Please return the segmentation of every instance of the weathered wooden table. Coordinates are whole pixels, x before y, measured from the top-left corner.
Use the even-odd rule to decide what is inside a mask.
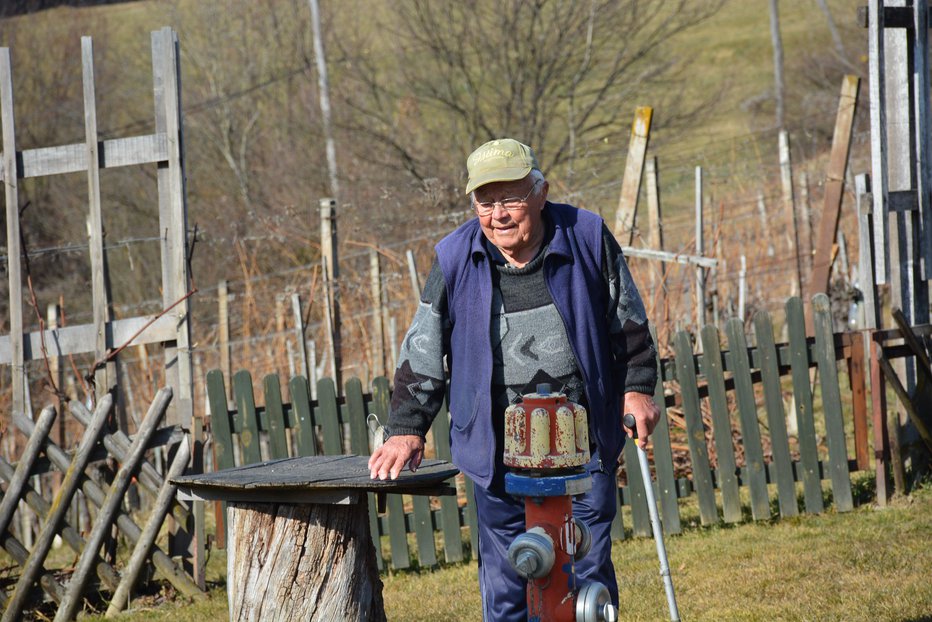
[[[384,494],[439,495],[456,493],[444,481],[459,472],[445,461],[425,460],[415,474],[405,469],[396,481],[370,480],[366,456],[343,455],[289,458],[173,479],[183,499],[227,501],[228,545],[227,584],[231,620],[293,621],[385,620],[382,592],[369,525],[366,493],[373,492],[384,499]]]

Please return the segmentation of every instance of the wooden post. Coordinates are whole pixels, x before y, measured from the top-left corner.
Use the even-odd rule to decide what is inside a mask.
[[[409,278],[414,299],[416,302],[420,300],[422,286],[418,275],[417,268],[413,251],[409,248],[406,252],[406,257],[407,261]]]
[[[783,193],[784,210],[788,217],[789,228],[787,232],[788,249],[795,259],[796,275],[796,280],[791,291],[791,296],[799,295],[803,290],[802,283],[802,269],[799,240],[799,228],[794,196],[791,157],[787,130],[779,130],[779,154],[781,173],[781,181]]]
[[[701,257],[703,253],[703,189],[702,168],[697,166],[695,170],[695,254]],[[695,293],[696,315],[696,327],[697,333],[705,325],[705,274],[703,268],[697,265],[696,270],[696,289]],[[697,341],[697,347],[701,347],[701,342]]]
[[[337,362],[336,343],[336,337],[334,327],[334,319],[331,310],[331,300],[329,296],[326,297],[325,312],[326,328],[329,359],[331,368],[331,377],[334,378],[337,376],[339,369]],[[328,267],[326,258],[322,258],[322,272],[324,281],[328,280]]]
[[[306,378],[310,378],[308,356],[305,333],[305,328],[300,297],[295,291],[292,295],[292,308],[295,324],[295,337],[297,342],[298,354],[301,364],[301,375]]]
[[[747,279],[746,256],[742,254],[740,258],[739,287],[738,308],[738,318],[744,321],[745,319],[745,311],[747,292]]]
[[[98,144],[92,39],[86,36],[81,38],[85,133],[89,214],[87,225],[89,242],[92,289],[93,320],[95,332],[95,358],[100,361],[107,353],[108,349],[112,344],[108,344],[106,325],[109,321],[109,302],[104,271],[103,227],[101,213],[101,198],[100,193]],[[110,377],[108,366],[95,371],[95,400],[109,392],[116,378]]]
[[[632,245],[636,227],[636,215],[637,205],[649,136],[652,113],[652,107],[638,107],[635,113],[626,161],[618,207],[615,220],[614,234],[623,245]]]
[[[179,47],[176,33],[168,26],[151,34],[154,88],[155,126],[157,133],[166,135],[168,153],[167,162],[158,168],[157,179],[159,194],[159,228],[163,235],[161,243],[163,306],[175,305],[170,314],[178,322],[174,347],[169,343],[165,349],[166,380],[173,389],[173,397],[167,417],[168,424],[179,424],[192,433],[192,468],[196,470],[203,461],[203,423],[200,417],[195,419],[193,404],[193,382],[190,331],[190,304],[183,297],[187,295],[190,285],[187,239],[187,210],[184,168],[184,150],[181,108]],[[193,508],[195,516],[193,533],[189,535],[180,530],[174,531],[172,539],[173,554],[188,555],[192,575],[199,588],[205,585],[204,567],[206,562],[204,508],[202,502],[195,502]]]
[[[664,250],[664,243],[660,196],[658,162],[656,157],[652,157],[647,160],[646,168],[648,218],[649,223],[648,246],[655,250]],[[653,289],[655,293],[655,309],[659,309],[660,323],[666,328],[669,318],[669,312],[666,301],[667,283],[666,285],[667,271],[665,263],[661,262],[654,271],[655,276]],[[659,313],[655,312],[653,316],[657,317]]]
[[[813,259],[814,247],[811,207],[809,192],[808,175],[806,171],[801,171],[798,176],[799,198],[798,206],[801,223],[800,231],[802,239],[801,244],[801,249],[805,252],[806,256],[804,263],[805,268],[811,271]]]
[[[318,84],[319,102],[325,137],[326,153],[331,192],[335,197],[339,197],[339,191],[335,145],[332,129],[328,74],[320,20],[319,9],[317,0],[309,0],[309,5],[311,16],[314,53],[318,76]]]
[[[875,262],[873,237],[874,233],[872,209],[873,204],[870,195],[870,177],[864,173],[855,177],[855,194],[858,217],[859,245],[859,259],[858,274],[859,286],[863,295],[864,320],[859,327],[863,330],[880,328],[880,309],[879,292],[875,282]]]
[[[767,244],[767,257],[773,257],[775,252],[770,233],[769,221],[767,213],[765,200],[763,192],[759,190],[757,198],[757,204],[761,227],[762,238],[766,240]]]
[[[228,293],[228,284],[226,279],[221,279],[218,285],[218,314],[220,358],[220,368],[225,380],[225,384],[228,388],[227,400],[232,400],[232,381],[230,335],[229,306]]]
[[[3,166],[6,209],[7,247],[7,268],[9,283],[9,313],[11,346],[12,400],[12,416],[25,414],[25,381],[22,303],[22,252],[20,228],[14,119],[13,88],[10,52],[9,48],[0,48],[0,119],[2,123]]]
[[[832,248],[836,237],[842,204],[844,184],[850,149],[850,142],[858,96],[859,78],[848,74],[843,80],[828,171],[826,177],[825,193],[820,226],[819,239],[813,264],[813,275],[809,289],[810,295],[828,291],[831,268]]]
[[[369,255],[370,265],[370,289],[372,308],[373,332],[372,342],[373,370],[373,375],[381,375],[385,373],[385,356],[382,299],[382,288],[379,257],[377,249],[370,249]]]
[[[280,354],[285,351],[285,344],[286,340],[285,329],[285,307],[283,294],[276,294],[275,301],[275,323],[276,329],[275,346],[271,354],[272,360],[271,369],[274,369],[276,373],[281,374],[281,370],[279,367],[281,360]]]
[[[875,275],[875,283],[880,284],[886,283],[890,275],[888,189],[889,191],[887,153],[888,143],[886,110],[887,104],[886,82],[887,68],[885,48],[884,0],[870,0],[868,4],[869,22],[868,26],[869,62],[869,97],[871,128],[871,152],[872,188],[874,223],[874,256],[883,263]],[[892,41],[898,36],[893,30],[889,35]],[[902,95],[894,94],[894,101]]]
[[[342,358],[340,308],[339,265],[337,247],[336,200],[332,198],[322,198],[319,202],[320,208],[321,250],[323,271],[323,280],[327,302],[328,330],[331,347],[331,370],[336,387],[342,387],[340,379]]]

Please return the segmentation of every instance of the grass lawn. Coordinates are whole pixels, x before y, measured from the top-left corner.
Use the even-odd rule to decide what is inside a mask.
[[[883,509],[867,506],[846,514],[829,513],[764,523],[712,528],[690,528],[682,535],[666,539],[681,616],[684,620],[891,621],[932,621],[932,545],[932,487],[927,486]],[[432,571],[398,572],[384,578],[384,597],[389,620],[407,622],[481,619],[475,562]],[[647,539],[630,539],[615,545],[614,558],[621,588],[621,620],[669,620],[653,542]],[[168,603],[127,612],[119,620],[226,621],[226,594],[219,586],[208,603],[195,605]],[[210,566],[217,585],[223,577],[223,552],[215,552]]]

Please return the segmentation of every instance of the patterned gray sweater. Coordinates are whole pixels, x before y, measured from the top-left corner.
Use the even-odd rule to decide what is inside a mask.
[[[548,382],[554,390],[562,390],[570,400],[586,405],[582,379],[563,324],[544,279],[543,262],[554,229],[546,220],[548,229],[537,257],[520,269],[511,266],[494,245],[486,241],[492,271],[493,289],[490,341],[493,352],[493,375],[492,380],[493,418],[497,423],[503,416],[504,409],[525,393],[534,391],[538,383]],[[450,324],[444,278],[435,258],[411,326],[403,342],[396,371],[387,435],[425,435],[444,400],[446,384],[445,357],[449,349]],[[625,392],[653,393],[656,380],[655,349],[650,335],[644,306],[618,244],[609,231],[603,226],[603,276],[610,303],[605,312],[615,361],[616,386],[623,386]],[[503,425],[496,425],[497,436],[501,436]]]

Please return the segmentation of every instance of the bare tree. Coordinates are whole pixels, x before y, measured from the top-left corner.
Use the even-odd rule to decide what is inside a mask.
[[[376,49],[378,44],[350,35],[338,43],[352,65],[349,78],[357,84],[344,104],[351,113],[343,122],[381,143],[419,181],[428,177],[427,171],[445,170],[437,152],[455,153],[458,168],[461,153],[480,142],[507,133],[534,145],[543,168],[570,167],[577,154],[602,141],[626,136],[634,106],[656,86],[670,79],[685,60],[667,54],[669,40],[717,12],[722,2],[663,2],[603,0],[564,2],[553,0],[407,0],[398,3],[379,29],[393,58],[359,51]],[[664,110],[666,123],[690,107],[681,97],[679,107]],[[404,124],[416,122],[419,132],[407,133]],[[387,62],[397,71],[385,71]]]

